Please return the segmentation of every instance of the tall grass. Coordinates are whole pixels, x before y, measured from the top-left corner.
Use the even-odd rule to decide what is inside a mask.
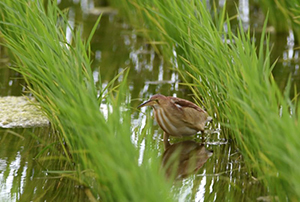
[[[91,199],[106,201],[167,201],[172,199],[169,195],[170,186],[158,172],[158,162],[150,150],[146,149],[145,154],[149,160],[138,166],[138,152],[130,140],[131,132],[130,113],[127,96],[126,79],[120,84],[120,90],[109,91],[105,98],[101,91],[101,97],[97,97],[97,92],[95,88],[92,75],[89,43],[96,28],[96,24],[86,42],[81,41],[80,30],[73,30],[69,25],[65,14],[58,9],[55,3],[48,2],[46,11],[43,6],[43,2],[39,0],[28,1],[10,0],[0,1],[0,29],[5,41],[4,45],[8,47],[15,60],[13,68],[22,73],[28,84],[30,92],[37,98],[56,131],[62,145],[66,142],[67,147],[64,147],[64,153],[69,159],[70,166],[74,169],[75,179],[91,190]],[[99,110],[99,101],[111,107],[106,118]],[[66,41],[66,29],[72,29],[72,40],[71,44]]]
[[[296,40],[297,40],[299,44],[300,38],[300,8],[299,1],[297,0],[268,0],[264,1],[259,1],[259,4],[263,9],[265,13],[269,13],[269,20],[270,24],[274,26],[276,31],[277,32],[281,33],[283,32],[287,33],[291,30],[292,30]]]
[[[266,184],[271,195],[279,197],[280,201],[300,199],[300,172],[298,168],[299,161],[298,152],[300,147],[299,126],[299,111],[297,97],[291,100],[288,95],[292,87],[289,83],[284,93],[280,91],[272,76],[272,69],[274,65],[270,63],[269,39],[265,35],[265,31],[263,31],[261,39],[256,39],[250,35],[250,31],[245,33],[240,25],[239,30],[235,30],[236,36],[231,29],[229,19],[223,9],[218,15],[216,11],[213,19],[206,7],[204,1],[180,1],[176,0],[162,1],[157,0],[145,1],[122,1],[122,4],[117,1],[110,1],[121,10],[141,33],[150,40],[162,43],[161,53],[168,57],[172,56],[173,64],[179,71],[184,79],[193,82],[188,84],[194,92],[194,96],[204,105],[211,114],[215,114],[215,118],[220,121],[224,129],[230,129],[229,134],[237,143],[246,161],[250,173]],[[260,40],[258,48],[255,44],[255,40]]]

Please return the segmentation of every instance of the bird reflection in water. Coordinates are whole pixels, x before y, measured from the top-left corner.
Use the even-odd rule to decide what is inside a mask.
[[[177,179],[183,178],[198,171],[204,164],[212,154],[212,152],[205,149],[204,145],[191,141],[184,141],[170,145],[169,140],[169,136],[178,137],[176,138],[183,137],[192,136],[201,130],[202,136],[202,140],[204,143],[204,136],[203,136],[206,123],[212,121],[212,119],[205,110],[193,103],[187,100],[175,97],[161,95],[161,94],[154,95],[147,101],[138,106],[138,108],[149,106],[153,108],[156,121],[164,132],[164,142],[165,150],[162,161],[162,169],[165,170],[167,177],[169,178],[174,176]]]
[[[162,161],[162,168],[166,173],[167,178],[170,179],[170,178],[179,179],[187,177],[187,176],[195,173],[205,164],[208,159],[212,156],[213,152],[206,149],[203,144],[196,143],[195,141],[182,141],[184,142],[179,142],[172,145],[168,146],[163,154]]]

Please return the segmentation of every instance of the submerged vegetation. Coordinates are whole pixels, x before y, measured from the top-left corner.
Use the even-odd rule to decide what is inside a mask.
[[[270,191],[270,195],[278,197],[282,201],[287,199],[294,200],[300,197],[300,173],[297,167],[299,160],[297,153],[300,147],[298,122],[300,114],[297,99],[297,89],[294,89],[296,97],[290,99],[289,92],[293,87],[289,82],[282,94],[272,76],[272,69],[275,64],[271,64],[270,57],[269,40],[265,33],[266,23],[260,40],[257,48],[254,38],[240,26],[238,30],[231,30],[230,21],[224,10],[212,18],[204,3],[200,1],[192,1],[184,2],[175,0],[165,1],[125,1],[121,3],[112,1],[127,17],[142,35],[157,44],[164,44],[157,48],[167,57],[173,58],[173,64],[187,82],[192,80],[192,83],[188,83],[197,98],[221,123],[224,129],[229,129],[228,137],[235,140],[255,178],[264,182]]]
[[[269,39],[265,34],[266,22],[261,39],[257,39],[248,32],[244,32],[242,24],[237,30],[231,30],[231,22],[224,9],[218,12],[215,7],[212,17],[204,1],[154,0],[135,0],[127,1],[109,0],[114,6],[118,7],[140,34],[148,40],[160,54],[164,55],[180,73],[187,86],[192,90],[197,102],[205,106],[209,114],[214,114],[215,123],[221,123],[226,139],[232,139],[238,146],[252,177],[264,183],[269,191],[269,195],[282,201],[300,198],[300,177],[298,151],[300,147],[299,134],[299,110],[296,90],[289,82],[284,92],[280,91],[272,76],[273,65],[270,60]],[[118,88],[96,89],[92,75],[90,41],[99,21],[96,24],[87,40],[82,42],[79,30],[72,30],[64,13],[57,8],[55,4],[49,3],[46,10],[40,0],[31,1],[5,0],[0,2],[0,30],[15,62],[12,68],[22,73],[28,84],[29,89],[40,103],[43,110],[52,123],[62,147],[65,162],[71,170],[69,177],[76,180],[85,187],[90,200],[113,201],[173,201],[169,193],[171,185],[159,172],[159,164],[156,152],[147,144],[144,153],[144,161],[140,162],[138,150],[131,142],[132,129],[126,82],[127,69],[124,73],[124,79]],[[281,5],[279,8],[288,15],[294,30],[297,29],[298,10],[290,6],[285,10]],[[137,130],[143,138],[151,125],[146,124],[146,128]],[[107,116],[99,110],[100,103],[107,106],[108,112]],[[295,91],[295,98],[289,98],[291,89]],[[71,38],[67,38],[66,32],[71,29]],[[274,19],[272,11],[270,11],[270,22]],[[61,173],[50,169],[49,173],[56,174]],[[112,78],[112,85],[116,79]]]

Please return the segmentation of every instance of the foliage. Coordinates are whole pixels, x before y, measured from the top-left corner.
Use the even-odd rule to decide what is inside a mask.
[[[294,200],[300,197],[300,173],[296,166],[299,162],[297,153],[299,146],[299,126],[298,121],[300,115],[296,96],[293,100],[288,97],[291,88],[290,83],[282,94],[272,76],[272,70],[273,66],[270,62],[270,53],[268,39],[265,35],[266,22],[258,48],[255,44],[255,38],[250,35],[250,31],[245,34],[241,25],[238,30],[234,30],[236,36],[231,29],[229,19],[226,15],[224,10],[219,13],[215,12],[213,20],[204,1],[180,1],[176,0],[162,1],[157,0],[151,1],[122,1],[122,5],[116,1],[110,0],[113,4],[122,10],[137,30],[155,44],[163,44],[160,52],[167,57],[172,57],[173,65],[178,68],[182,76],[194,92],[195,97],[220,121],[223,126],[231,131],[228,135],[234,138],[246,160],[248,166],[256,177],[266,183],[271,195],[277,195],[282,202],[287,198]]]
[[[30,92],[36,97],[55,129],[62,145],[66,144],[63,153],[67,155],[69,164],[77,173],[77,180],[82,184],[90,188],[93,194],[92,198],[103,201],[166,201],[171,200],[169,193],[169,185],[158,171],[158,162],[150,150],[145,149],[145,155],[150,159],[138,166],[138,152],[130,140],[132,134],[130,121],[131,121],[127,95],[126,78],[120,85],[119,90],[109,90],[105,96],[100,92],[101,97],[98,97],[94,84],[91,67],[90,50],[89,43],[97,26],[97,22],[87,42],[83,42],[80,35],[80,30],[74,30],[68,25],[66,15],[58,9],[55,3],[47,3],[47,10],[44,9],[43,1],[35,0],[31,1],[5,0],[0,2],[0,30],[5,40],[5,44],[14,56],[16,62],[13,68],[22,73],[28,84]],[[107,117],[99,109],[99,101],[108,108]],[[71,30],[71,39],[66,37],[67,30]]]
[[[270,16],[269,19],[270,24],[274,26],[276,31],[280,33],[284,32],[288,33],[291,29],[292,30],[294,34],[297,41],[299,42],[300,38],[300,8],[299,1],[297,0],[268,0],[264,1],[260,1],[258,2],[266,13],[269,13]]]

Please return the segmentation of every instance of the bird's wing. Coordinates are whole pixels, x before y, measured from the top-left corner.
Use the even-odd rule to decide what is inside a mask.
[[[197,130],[204,130],[204,126],[206,122],[208,116],[207,112],[195,104],[189,101],[183,99],[172,97],[171,100],[176,106],[178,108],[182,111],[182,116],[180,116],[180,119],[187,124],[191,128],[193,128]]]
[[[192,108],[200,112],[205,112],[204,110],[195,104],[187,100],[182,99],[180,98],[172,97],[171,100],[173,103],[179,105],[181,107],[185,107]]]

